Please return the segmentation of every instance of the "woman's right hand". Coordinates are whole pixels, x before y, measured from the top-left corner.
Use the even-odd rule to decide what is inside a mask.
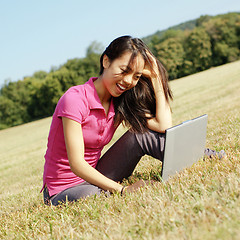
[[[128,193],[134,192],[141,188],[149,185],[153,185],[155,181],[151,180],[142,180],[142,179],[138,181],[131,185],[124,188],[123,193],[123,194]]]

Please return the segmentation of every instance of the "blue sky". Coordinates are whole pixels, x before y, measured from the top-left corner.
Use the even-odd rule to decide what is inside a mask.
[[[109,0],[43,0],[39,1],[25,0],[6,0],[0,2],[0,87],[6,78],[15,81],[21,79],[25,76],[29,76],[38,70],[42,70],[49,71],[52,66],[58,66],[64,63],[69,59],[77,57],[84,57],[86,49],[93,40],[100,42],[105,46],[115,38],[119,36],[128,34],[140,38],[154,33],[158,30],[162,30],[185,21],[197,18],[202,15],[206,14],[213,15],[235,11],[240,11],[240,0],[192,0],[124,0],[117,1]]]

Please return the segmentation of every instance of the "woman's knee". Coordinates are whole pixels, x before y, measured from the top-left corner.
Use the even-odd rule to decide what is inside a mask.
[[[160,160],[163,160],[163,155],[165,143],[165,133],[160,133],[150,130],[148,132],[142,133],[136,133],[135,136],[136,140],[137,138],[138,143],[145,154],[149,155]]]

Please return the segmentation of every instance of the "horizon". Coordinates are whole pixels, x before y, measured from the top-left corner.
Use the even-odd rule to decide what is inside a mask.
[[[88,46],[94,41],[101,43],[105,47],[115,38],[122,35],[132,35],[141,38],[151,35],[159,31],[163,31],[169,28],[198,18],[202,15],[209,15],[213,16],[230,12],[239,12],[240,8],[238,1],[234,0],[227,1],[225,0],[208,2],[205,0],[192,3],[191,1],[185,0],[180,3],[175,0],[174,6],[169,7],[168,3],[161,3],[156,0],[149,0],[147,6],[142,7],[143,1],[131,1],[130,3],[124,0],[120,3],[113,4],[107,0],[100,3],[94,0],[87,2],[81,3],[75,0],[71,0],[70,4],[63,1],[53,1],[49,3],[45,0],[40,5],[26,0],[21,2],[13,1],[5,3],[0,3],[0,30],[3,36],[0,40],[1,59],[0,60],[1,69],[0,74],[0,86],[1,88],[6,80],[15,81],[22,80],[24,77],[33,75],[34,72],[41,71],[49,72],[52,67],[58,67],[70,59],[77,58],[84,58]],[[124,11],[126,13],[123,18],[115,13],[117,8],[119,14]],[[99,12],[104,9],[107,14],[100,15]],[[129,8],[125,9],[125,4],[128,4]],[[15,2],[14,8],[10,5]],[[104,31],[98,32],[102,27]],[[146,17],[140,18],[141,14]],[[86,9],[90,9],[90,11],[83,11]],[[185,12],[180,12],[182,8]],[[137,21],[132,21],[132,19],[137,19]]]

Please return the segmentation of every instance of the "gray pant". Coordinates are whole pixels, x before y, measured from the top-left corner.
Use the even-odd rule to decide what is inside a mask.
[[[142,156],[146,154],[151,156],[162,161],[165,141],[165,134],[163,134],[149,130],[149,131],[143,134],[136,134],[128,131],[106,152],[100,159],[96,167],[97,170],[107,177],[115,181],[121,181],[125,178],[127,178],[131,175]],[[75,201],[78,199],[97,194],[98,196],[103,190],[98,187],[87,182],[83,182],[83,183],[67,189],[49,198],[49,196],[47,188],[45,188],[43,193],[44,197],[44,201],[47,205],[51,201],[52,205],[57,205],[61,202],[65,202],[66,198],[70,201]]]

